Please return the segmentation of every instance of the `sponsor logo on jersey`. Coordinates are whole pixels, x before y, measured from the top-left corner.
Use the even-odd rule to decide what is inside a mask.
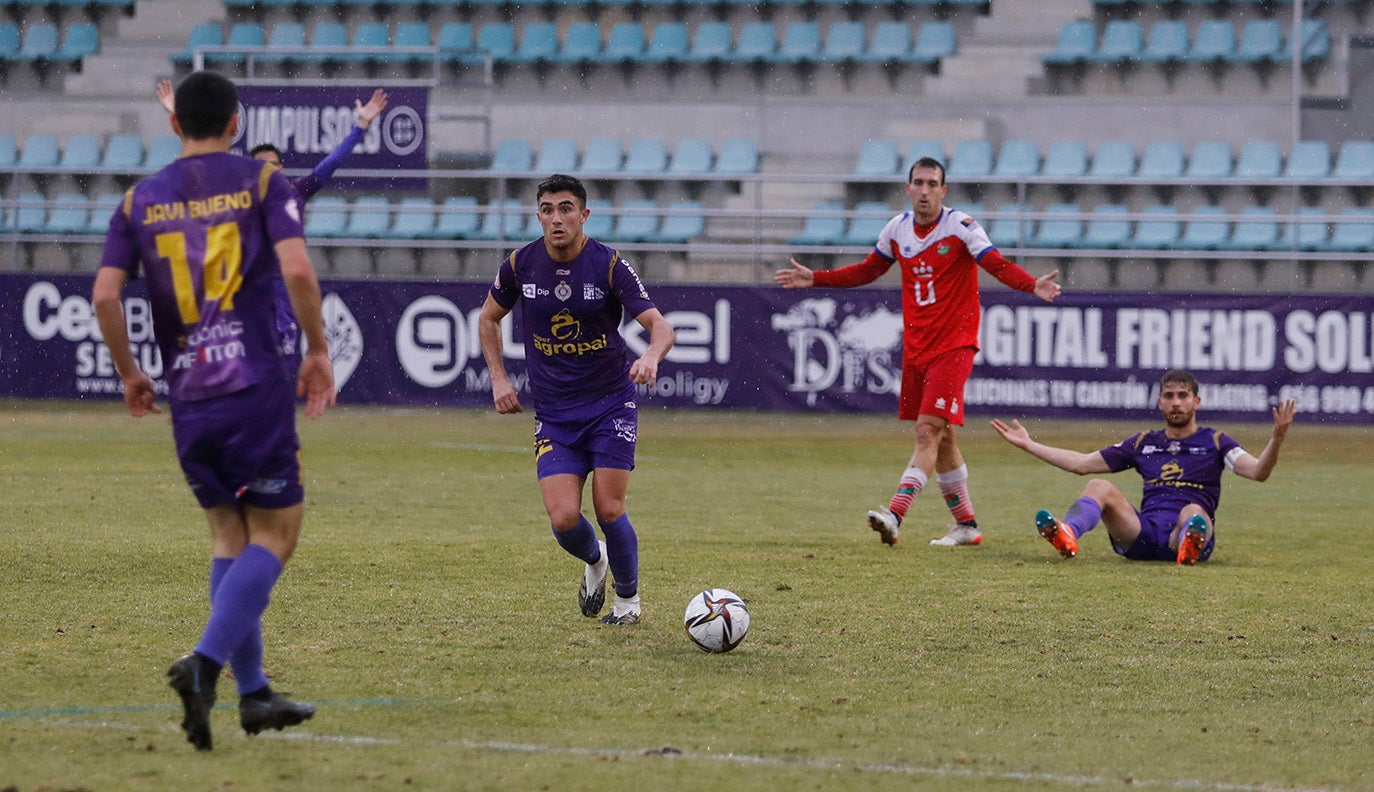
[[[550,329],[553,336],[558,339],[565,341],[577,338],[580,334],[580,323],[567,309],[563,309],[553,316],[550,321]]]
[[[583,299],[586,301],[595,301],[604,299],[605,296],[603,291],[595,285],[590,283],[583,283]]]
[[[531,283],[526,283],[521,286],[523,297],[530,299],[535,299],[537,288],[535,284]]]
[[[971,228],[977,225],[976,221],[975,221],[970,217],[965,217],[960,221],[962,225],[966,227]]]
[[[1160,479],[1167,481],[1175,481],[1181,479],[1184,473],[1183,468],[1176,462],[1172,461],[1161,467],[1160,474]]]

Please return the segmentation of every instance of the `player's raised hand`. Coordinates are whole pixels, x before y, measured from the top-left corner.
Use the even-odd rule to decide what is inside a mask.
[[[993,419],[990,424],[1003,438],[1016,447],[1026,449],[1031,442],[1028,430],[1014,418],[1010,426],[997,419]]]
[[[1287,430],[1292,423],[1296,412],[1296,401],[1292,399],[1280,401],[1278,406],[1274,407],[1272,411],[1274,422],[1274,434],[1281,437]]]
[[[336,405],[336,393],[331,363],[326,350],[311,350],[304,356],[298,374],[297,396],[306,398],[306,416],[313,419],[320,417],[327,407]]]
[[[355,100],[355,107],[357,114],[357,124],[360,128],[367,129],[372,122],[387,106],[388,96],[382,89],[376,89],[368,102],[364,104],[359,100]]]
[[[140,370],[133,375],[123,379],[125,401],[127,410],[132,417],[141,417],[150,412],[155,413],[161,413],[160,409],[155,403],[156,393],[151,379]]]
[[[789,259],[789,267],[775,271],[774,282],[788,289],[801,288],[809,288],[814,286],[814,272],[794,259]]]
[[[168,79],[164,79],[157,84],[155,93],[159,102],[170,115],[175,113],[174,97],[175,93],[172,81]]]
[[[1047,302],[1052,302],[1062,293],[1062,286],[1055,281],[1061,271],[1057,269],[1036,280],[1033,292],[1038,297]]]

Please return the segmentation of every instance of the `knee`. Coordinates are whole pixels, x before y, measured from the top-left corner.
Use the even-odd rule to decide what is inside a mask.
[[[555,531],[564,532],[573,529],[579,524],[581,517],[580,511],[568,508],[556,508],[550,510],[549,515],[550,521],[552,526]]]
[[[1101,503],[1106,503],[1120,497],[1119,491],[1113,483],[1105,479],[1095,478],[1089,481],[1084,490],[1084,495],[1091,497]]]

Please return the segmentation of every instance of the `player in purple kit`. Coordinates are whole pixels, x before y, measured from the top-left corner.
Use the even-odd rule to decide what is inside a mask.
[[[586,236],[582,227],[588,216],[586,189],[577,178],[555,174],[537,185],[537,215],[545,235],[511,254],[501,266],[480,314],[478,335],[490,374],[495,408],[502,414],[524,412],[517,391],[505,372],[500,323],[519,302],[531,398],[535,408],[535,456],[541,496],[559,545],[586,564],[579,592],[579,606],[584,616],[596,617],[604,606],[607,569],[612,573],[615,595],[612,609],[600,622],[627,625],[639,622],[638,536],[624,509],[637,440],[637,385],[653,385],[659,365],[674,343],[674,331],[650,299],[637,274],[618,252]],[[623,315],[630,315],[650,334],[646,352],[632,361],[619,329]],[[601,541],[581,510],[584,484],[591,473],[593,508],[606,540]]]
[[[132,277],[145,276],[156,338],[166,370],[173,436],[183,472],[212,529],[211,613],[195,651],[171,664],[168,682],[182,699],[186,737],[200,751],[213,747],[209,718],[222,665],[231,661],[240,696],[240,724],[250,734],[297,724],[315,714],[312,706],[295,703],[272,690],[262,670],[261,618],[273,587],[297,543],[303,515],[303,493],[295,419],[295,396],[306,396],[306,414],[314,419],[335,402],[333,377],[325,339],[319,285],[305,247],[298,198],[277,166],[228,153],[238,125],[237,91],[229,79],[212,72],[196,72],[178,86],[172,126],[183,142],[180,158],[130,189],[112,218],[92,298],[101,331],[123,382],[127,409],[135,418],[156,411],[154,386],[131,352],[122,305],[123,288]],[[310,348],[300,364],[295,383],[283,365],[275,319],[273,279],[278,267]]]
[[[1278,462],[1279,451],[1295,414],[1295,401],[1285,400],[1272,410],[1274,425],[1270,440],[1257,458],[1246,452],[1236,440],[1212,428],[1198,426],[1195,413],[1201,403],[1198,382],[1190,372],[1175,369],[1161,377],[1158,405],[1166,421],[1165,429],[1142,432],[1094,453],[1082,453],[1033,442],[1027,430],[1015,419],[1010,426],[997,419],[990,423],[1008,442],[1057,467],[1080,475],[1137,469],[1144,481],[1142,502],[1138,511],[1115,485],[1104,479],[1092,479],[1061,522],[1044,508],[1035,515],[1036,530],[1067,559],[1077,556],[1077,540],[1101,521],[1105,523],[1114,551],[1128,559],[1173,561],[1189,566],[1208,559],[1215,546],[1215,513],[1220,499],[1222,474],[1227,467],[1244,478],[1265,482]]]

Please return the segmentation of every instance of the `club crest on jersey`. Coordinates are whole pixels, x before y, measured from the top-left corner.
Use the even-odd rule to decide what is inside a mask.
[[[566,301],[572,296],[572,289],[565,281],[561,281],[554,289],[554,295],[561,301]]]
[[[913,275],[919,278],[928,278],[933,277],[933,267],[923,263],[919,263],[911,268]]]
[[[937,247],[937,254],[943,256],[949,253],[951,248],[949,244],[943,243]]]

